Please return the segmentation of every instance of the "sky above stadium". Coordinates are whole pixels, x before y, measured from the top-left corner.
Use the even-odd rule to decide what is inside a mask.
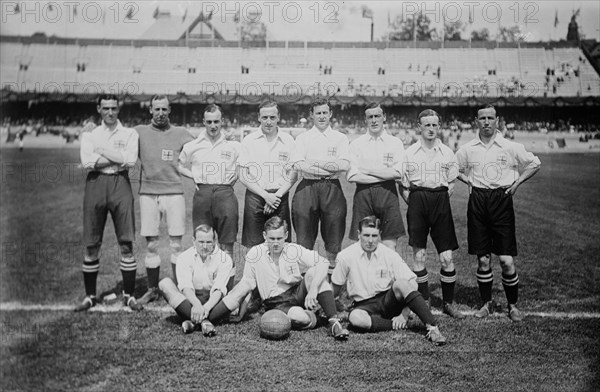
[[[420,12],[425,13],[432,21],[432,26],[441,31],[444,21],[460,20],[467,25],[465,35],[472,29],[487,28],[493,41],[500,26],[520,26],[523,40],[530,42],[565,39],[567,32],[567,27],[574,12],[580,10],[577,20],[582,36],[600,41],[600,1],[474,1],[468,0],[435,2],[431,1],[284,1],[111,1],[1,1],[0,34],[29,36],[38,32],[61,37],[139,39],[155,22],[154,15],[157,9],[161,12],[169,12],[175,24],[191,23],[201,12],[226,24],[231,24],[236,16],[241,20],[254,20],[258,17],[266,25],[268,40],[321,41],[370,41],[371,20],[374,25],[374,41],[382,41],[389,31],[389,22],[397,17],[408,18]]]

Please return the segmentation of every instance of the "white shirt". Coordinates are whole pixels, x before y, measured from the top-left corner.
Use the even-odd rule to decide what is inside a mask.
[[[84,132],[81,137],[80,154],[82,164],[87,170],[99,171],[105,174],[114,174],[125,170],[134,166],[137,160],[138,152],[138,143],[139,137],[137,132],[132,128],[124,127],[118,119],[116,128],[112,131],[103,123],[90,132]],[[95,166],[97,161],[103,156],[93,151],[99,147],[120,151],[124,164],[115,164],[97,169]]]
[[[235,141],[228,141],[222,133],[218,140],[213,144],[209,139],[204,130],[196,139],[184,145],[179,157],[179,161],[183,166],[191,162],[191,169],[194,180],[197,184],[224,185],[233,185],[237,180],[236,165],[240,153],[241,147],[240,143]]]
[[[291,243],[285,243],[284,248],[277,264],[272,259],[267,245],[264,243],[259,245],[252,247],[246,255],[244,271],[242,279],[247,281],[251,285],[252,289],[258,287],[261,298],[264,300],[281,294],[302,281],[303,275],[309,268],[314,267],[321,258],[317,252],[305,248],[299,245]]]
[[[328,127],[325,131],[322,132],[314,126],[309,130],[299,135],[296,139],[296,149],[292,155],[291,164],[308,159],[329,161],[338,159],[350,161],[349,148],[349,143],[347,137],[343,134]],[[307,179],[321,179],[322,176],[303,173],[303,177]],[[340,172],[327,178],[334,179],[338,179],[340,176]]]
[[[478,188],[494,189],[511,186],[519,177],[522,172],[528,168],[539,167],[541,163],[538,157],[527,151],[522,144],[507,140],[501,134],[497,132],[493,141],[487,147],[478,136],[461,147],[455,155],[461,172],[468,176],[471,185]]]
[[[409,188],[410,185],[421,187],[430,188],[446,187],[458,177],[458,164],[454,152],[447,146],[442,143],[439,139],[435,139],[434,147],[428,151],[422,144],[420,139],[406,150],[406,167],[405,176],[402,181],[405,188]]]
[[[359,173],[359,167],[380,168],[394,168],[400,176],[403,172],[403,165],[405,157],[404,145],[400,139],[390,135],[385,130],[379,136],[375,137],[368,133],[361,136],[354,140],[349,146],[351,161],[351,166],[347,176],[348,181],[355,182],[359,182],[352,179]],[[381,180],[375,180],[364,183],[372,183],[381,182]]]
[[[416,275],[407,265],[397,252],[380,243],[369,260],[359,241],[342,250],[337,256],[337,262],[331,278],[332,283],[339,285],[346,285],[349,297],[356,301],[362,301],[371,298],[380,293],[389,290],[396,279],[416,279]]]
[[[248,169],[249,181],[258,183],[261,188],[267,190],[273,190],[281,188],[289,177],[289,170],[291,170],[290,160],[295,147],[295,143],[292,136],[284,132],[278,130],[277,135],[273,141],[269,142],[263,132],[259,130],[251,133],[244,138],[241,145],[242,147],[238,161],[239,165]]]
[[[207,290],[211,293],[219,289],[224,295],[228,292],[226,287],[233,267],[233,262],[230,256],[216,246],[214,252],[207,256],[206,261],[202,261],[201,256],[197,253],[196,249],[193,245],[192,247],[181,253],[177,259],[176,269],[176,273],[179,289],[189,288],[195,290]]]

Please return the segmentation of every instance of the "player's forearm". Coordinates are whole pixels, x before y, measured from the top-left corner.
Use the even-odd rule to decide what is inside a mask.
[[[221,291],[220,290],[216,290],[211,293],[208,301],[204,304],[204,308],[205,308],[207,313],[209,313],[216,304],[222,299],[223,295]]]
[[[377,177],[366,174],[361,172],[357,172],[348,177],[348,181],[350,182],[362,184],[369,184],[374,183],[381,182],[381,179]]]
[[[249,174],[247,170],[245,171],[241,171],[239,178],[241,183],[249,190],[253,193],[263,198],[263,199],[267,196],[267,191],[262,188],[253,178],[249,178]]]
[[[201,301],[197,298],[195,294],[195,290],[188,288],[183,288],[182,291],[184,295],[192,305],[193,306],[202,306],[202,305]]]
[[[521,173],[519,177],[516,181],[517,184],[520,185],[531,178],[532,177],[540,170],[541,166],[537,165],[536,166],[532,166],[527,168]]]
[[[190,169],[188,169],[181,164],[178,164],[177,169],[177,170],[179,173],[181,175],[188,178],[193,179],[194,179],[192,172]]]
[[[385,181],[390,180],[396,180],[401,179],[402,176],[400,172],[392,168],[386,167],[388,168],[367,168],[361,171],[369,175],[380,179]]]
[[[343,159],[336,159],[334,160],[314,160],[313,164],[324,170],[334,174],[349,170],[350,166],[350,161]]]
[[[96,162],[94,166],[95,168],[100,169],[109,166],[114,165],[114,162],[112,162],[106,158],[102,156],[100,156],[98,160]]]
[[[457,179],[462,182],[468,185],[470,185],[470,180],[469,182],[468,176],[463,173],[459,173]]]
[[[114,163],[119,164],[123,164],[126,162],[123,154],[119,151],[101,147],[97,147],[96,149],[95,147],[95,152],[101,155],[112,162],[114,165]]]
[[[333,174],[329,171],[321,169],[318,165],[314,165],[305,159],[304,161],[295,162],[294,166],[295,170],[305,175],[316,176],[321,176],[325,177]]]

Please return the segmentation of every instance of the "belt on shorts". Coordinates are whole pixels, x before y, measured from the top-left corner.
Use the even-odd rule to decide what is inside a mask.
[[[321,177],[323,178],[313,179],[303,179],[303,181],[307,181],[311,183],[326,182],[330,182],[328,183],[335,182],[339,182],[339,179],[337,178]]]
[[[99,171],[95,171],[92,173],[96,173],[101,175],[112,176],[116,176],[120,175],[127,174],[127,171],[125,170],[121,171],[120,171],[112,173],[107,173]]]
[[[503,192],[504,192],[510,187],[508,186],[504,187],[501,187],[492,189],[488,188],[484,188],[472,187],[472,190],[475,191],[483,193],[491,193],[500,191]]]
[[[358,183],[356,184],[357,190],[368,188],[377,187],[390,187],[391,185],[394,189],[396,184],[394,180],[387,180],[389,181],[385,181],[367,184],[360,184]]]
[[[446,192],[448,191],[448,187],[444,186],[442,186],[434,188],[423,187],[417,186],[410,186],[409,189],[410,192],[420,191],[433,192]]]
[[[223,187],[230,188],[233,186],[229,184],[206,184],[196,183],[196,186],[199,188],[216,188]]]

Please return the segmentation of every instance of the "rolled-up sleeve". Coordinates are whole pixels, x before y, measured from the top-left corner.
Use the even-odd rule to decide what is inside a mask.
[[[217,273],[210,291],[211,294],[216,291],[221,291],[222,295],[227,295],[227,284],[233,267],[233,263],[231,257],[223,252],[223,260],[219,264],[217,268]]]
[[[139,148],[139,136],[137,132],[133,130],[130,135],[127,142],[125,149],[121,153],[123,161],[122,167],[127,168],[132,168],[135,164],[137,160],[138,156]]]
[[[359,168],[359,161],[358,152],[355,144],[353,143],[349,145],[350,167],[347,173],[347,180],[352,182],[352,178],[359,173],[358,166]]]
[[[459,165],[456,156],[454,154],[448,163],[446,169],[446,174],[448,183],[450,183],[456,180],[458,176],[459,172]]]
[[[80,157],[82,165],[85,169],[92,170],[94,169],[98,160],[102,156],[94,152],[94,146],[91,133],[87,132],[82,134],[81,138],[80,153]]]
[[[531,152],[526,151],[525,147],[520,144],[516,150],[516,157],[519,167],[519,171],[521,172],[525,170],[538,168],[541,167],[541,162],[538,157]]]
[[[179,290],[183,290],[184,288],[188,288],[194,290],[195,288],[193,282],[193,269],[191,265],[185,260],[179,257],[178,261],[176,265],[176,274],[178,285]]]
[[[345,160],[349,162],[351,161],[349,142],[346,136],[342,134],[343,138],[339,143],[338,148],[338,159]]]

